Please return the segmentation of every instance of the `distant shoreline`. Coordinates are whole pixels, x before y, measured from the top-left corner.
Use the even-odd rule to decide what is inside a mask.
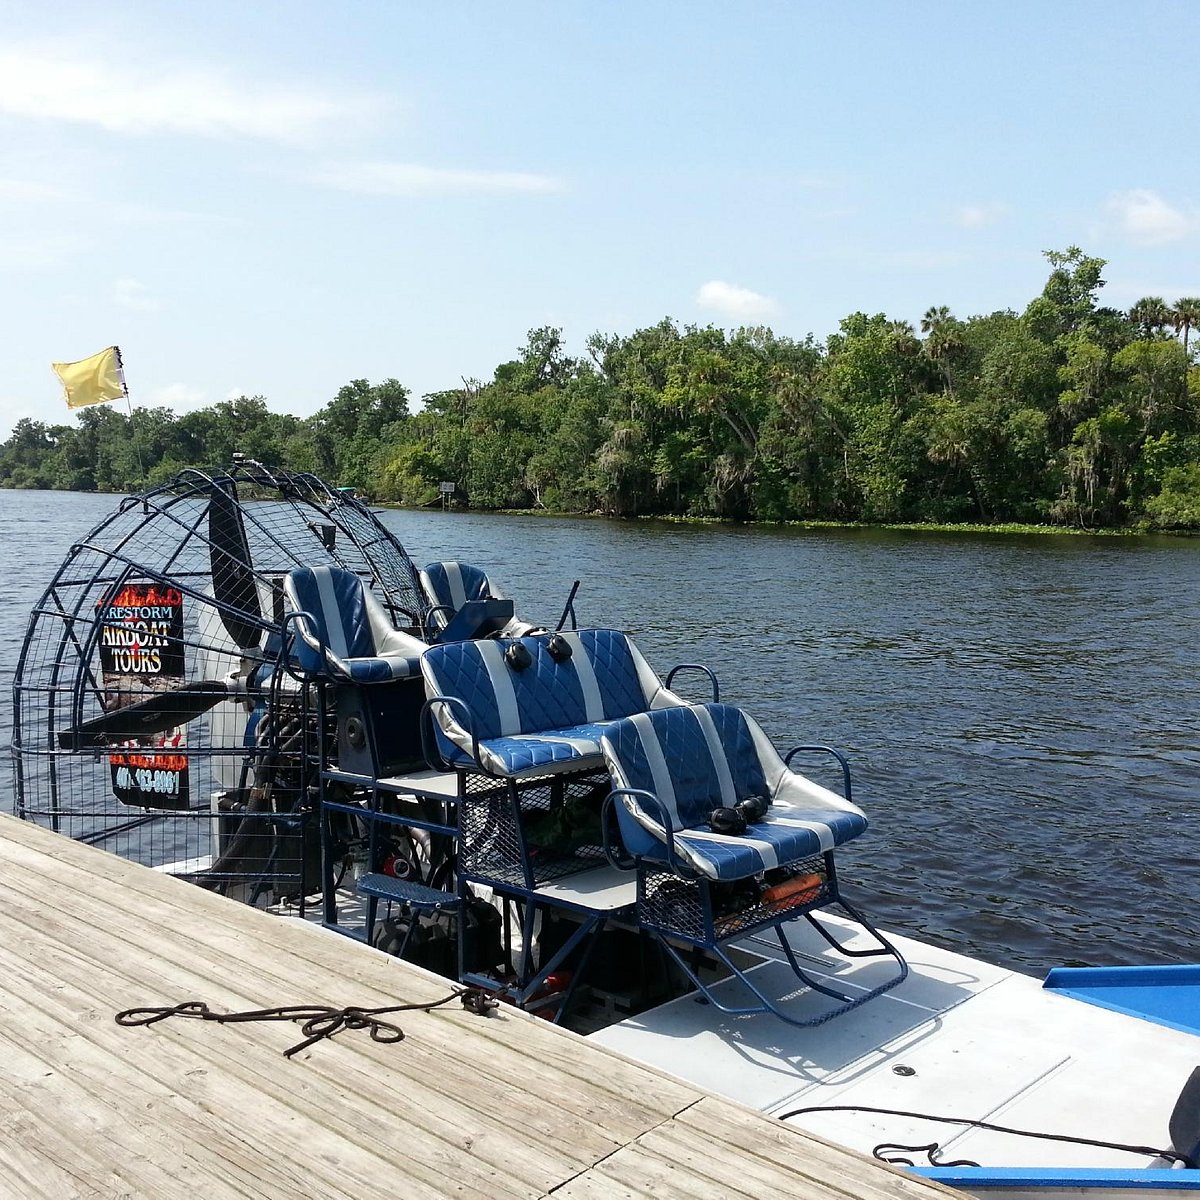
[[[1050,535],[1113,538],[1167,537],[1185,539],[1200,538],[1200,530],[1133,527],[1101,527],[1093,528],[1012,522],[985,524],[976,522],[946,523],[836,521],[828,519],[780,520],[734,520],[716,517],[663,514],[642,514],[626,517],[598,512],[574,512],[535,508],[472,508],[451,505],[446,514],[465,514],[584,519],[620,522],[657,522],[681,525],[736,527],[762,529],[830,530],[879,530],[938,534]],[[22,488],[0,483],[0,491],[28,492],[54,491],[72,494],[122,498],[131,493],[121,492]],[[369,501],[359,497],[373,509],[420,512],[437,511],[437,504],[407,505],[392,501]]]
[[[663,514],[643,514],[627,517],[597,512],[573,512],[536,508],[514,508],[494,509],[451,506],[446,515],[461,514],[523,516],[549,519],[558,518],[586,519],[619,522],[655,522],[684,525],[807,530],[873,530],[949,534],[1053,535],[1116,538],[1171,537],[1190,539],[1200,536],[1200,531],[1187,529],[1161,529],[1126,527],[1102,527],[1092,528],[1011,522],[991,524],[973,523],[866,522],[820,519],[775,521],[763,520],[734,520],[716,517]],[[371,503],[371,508],[415,512],[436,511],[437,505],[406,505],[393,502]]]

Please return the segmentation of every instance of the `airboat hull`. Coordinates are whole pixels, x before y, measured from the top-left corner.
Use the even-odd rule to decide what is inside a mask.
[[[680,998],[592,1034],[593,1041],[869,1155],[881,1142],[921,1148],[937,1142],[940,1162],[1009,1163],[1005,1168],[930,1165],[922,1153],[892,1150],[891,1158],[911,1158],[922,1175],[982,1196],[1027,1197],[1090,1194],[1200,1196],[1200,1172],[1158,1168],[1153,1154],[1135,1155],[1101,1147],[1045,1142],[909,1117],[853,1111],[794,1113],[798,1110],[860,1106],[984,1121],[1015,1128],[1157,1148],[1169,1146],[1167,1126],[1177,1096],[1200,1059],[1200,1034],[1043,987],[1036,979],[904,937],[894,937],[910,966],[910,978],[893,992],[814,1030],[797,1028],[764,1016],[729,1017],[691,997]],[[817,976],[845,988],[868,988],[880,966],[838,963],[819,939],[795,938]],[[754,973],[784,976],[776,948],[766,940],[749,939],[739,947],[759,960]],[[820,1011],[821,997],[807,991],[787,1000],[797,1014]],[[1181,981],[1200,969],[1178,968]]]

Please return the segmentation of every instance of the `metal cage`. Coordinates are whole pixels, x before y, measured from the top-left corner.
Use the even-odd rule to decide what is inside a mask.
[[[227,470],[188,470],[162,485],[126,499],[70,551],[30,617],[15,676],[13,747],[17,815],[150,866],[209,884],[258,903],[316,888],[311,790],[317,712],[307,689],[277,667],[283,623],[282,578],[294,568],[330,564],[351,570],[368,582],[398,628],[420,636],[428,609],[415,568],[402,546],[364,503],[308,474],[280,472],[243,460]]]

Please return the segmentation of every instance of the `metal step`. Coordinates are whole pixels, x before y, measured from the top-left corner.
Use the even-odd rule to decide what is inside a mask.
[[[383,873],[367,873],[356,882],[357,893],[397,903],[404,903],[418,909],[437,910],[457,908],[461,902],[459,897],[453,893],[428,887],[422,884],[399,879]]]

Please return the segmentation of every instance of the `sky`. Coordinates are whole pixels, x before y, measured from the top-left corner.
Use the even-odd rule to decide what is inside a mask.
[[[629,0],[430,4],[395,0],[0,2],[0,439],[22,418],[71,422],[50,364],[121,346],[132,402],[186,411],[241,395],[263,395],[273,410],[309,416],[350,380],[397,378],[418,397],[490,374],[524,345],[530,328],[557,326],[575,355],[593,332],[627,334],[669,316],[682,324],[767,324],[784,336],[825,338],[857,309],[917,323],[928,306],[947,304],[958,317],[1026,306],[1049,273],[1042,251],[1075,245],[1108,261],[1103,302],[1125,309],[1141,296],[1200,296],[1200,160],[1195,123],[1200,6],[1195,0],[954,2]]]

